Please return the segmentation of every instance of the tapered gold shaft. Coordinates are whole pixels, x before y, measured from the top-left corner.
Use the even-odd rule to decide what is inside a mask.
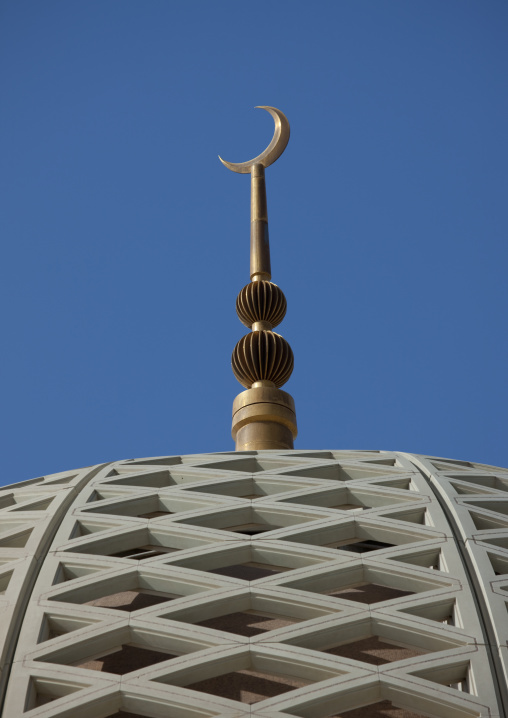
[[[271,269],[266,191],[265,170],[261,164],[254,164],[251,170],[251,230],[250,261],[250,275],[251,281],[265,280],[270,282],[271,276]]]

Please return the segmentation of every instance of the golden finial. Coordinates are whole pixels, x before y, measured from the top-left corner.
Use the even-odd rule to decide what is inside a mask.
[[[253,330],[236,344],[232,358],[232,367],[236,378],[247,390],[238,395],[234,401],[232,433],[236,443],[236,450],[281,449],[292,449],[297,432],[294,402],[291,396],[279,388],[289,379],[293,369],[293,353],[287,341],[272,331],[286,315],[286,300],[281,289],[271,282],[271,271],[265,177],[265,169],[280,157],[288,143],[290,134],[289,122],[281,111],[273,107],[261,106],[272,115],[275,123],[275,131],[271,142],[261,154],[249,161],[241,163],[231,163],[219,158],[224,165],[234,172],[251,175],[251,216],[250,283],[240,291],[236,304],[236,311],[241,321]]]

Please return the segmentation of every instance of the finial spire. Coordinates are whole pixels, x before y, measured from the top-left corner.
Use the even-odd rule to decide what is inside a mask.
[[[243,288],[237,298],[236,309],[240,320],[253,331],[237,343],[232,355],[232,368],[236,378],[247,390],[238,395],[234,401],[232,434],[236,442],[236,450],[263,449],[292,449],[297,432],[294,402],[291,396],[279,388],[289,379],[293,369],[293,353],[287,341],[272,331],[286,315],[286,300],[282,291],[271,281],[271,272],[265,176],[265,169],[279,158],[287,145],[290,134],[289,122],[283,113],[276,108],[263,106],[274,117],[275,131],[271,142],[265,151],[252,160],[241,163],[231,163],[219,158],[226,167],[235,172],[251,174],[251,222],[250,283]]]

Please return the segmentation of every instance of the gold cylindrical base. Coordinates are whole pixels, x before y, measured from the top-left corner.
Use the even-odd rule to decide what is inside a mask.
[[[234,400],[233,409],[232,436],[236,443],[235,449],[239,451],[271,449],[294,449],[293,441],[297,434],[297,430],[295,408],[293,399],[288,393],[274,387],[255,387],[240,393]]]

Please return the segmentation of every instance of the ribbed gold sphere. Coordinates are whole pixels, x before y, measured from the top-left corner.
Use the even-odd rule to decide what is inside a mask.
[[[266,321],[270,323],[272,327],[277,326],[283,319],[286,313],[287,305],[285,296],[281,289],[275,284],[271,282],[262,280],[250,283],[241,290],[236,301],[236,309],[238,316],[244,325],[251,327],[253,323],[261,321]]]
[[[232,367],[234,375],[244,387],[249,388],[257,381],[266,380],[273,382],[276,387],[281,387],[289,378],[293,370],[294,362],[293,353],[289,344],[284,338],[272,331],[255,331],[243,337],[236,345],[232,355]]]

